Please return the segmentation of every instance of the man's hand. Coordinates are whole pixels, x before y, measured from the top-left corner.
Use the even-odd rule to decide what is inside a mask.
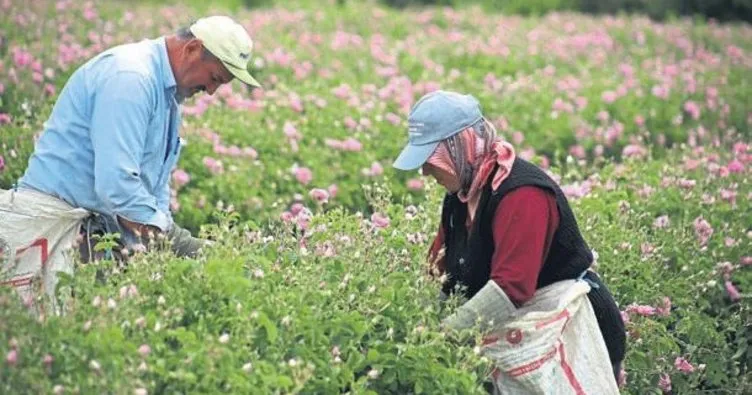
[[[167,235],[168,240],[171,242],[172,250],[177,256],[184,257],[194,257],[198,255],[199,251],[203,248],[213,244],[211,241],[198,238],[192,236],[189,231],[180,227],[174,223]]]
[[[142,224],[130,221],[122,217],[118,217],[121,226],[130,231],[140,238],[146,238],[148,239],[156,236],[157,234],[162,233],[160,229],[152,225]]]
[[[174,223],[168,232],[162,232],[158,227],[133,222],[120,217],[119,219],[121,226],[135,234],[144,247],[149,246],[149,241],[154,240],[159,234],[164,234],[171,246],[171,251],[180,257],[193,257],[197,256],[201,248],[209,246],[214,243],[211,241],[193,237],[188,230],[182,228]]]

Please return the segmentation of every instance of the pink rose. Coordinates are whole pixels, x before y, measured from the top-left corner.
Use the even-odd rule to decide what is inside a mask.
[[[329,198],[329,194],[327,190],[322,189],[318,188],[314,188],[309,192],[309,196],[318,203],[320,204],[327,203]]]
[[[295,203],[291,206],[290,211],[293,216],[297,216],[300,212],[304,210],[305,206],[301,203]]]
[[[290,222],[294,219],[294,215],[289,211],[285,211],[280,215],[280,219],[284,222]]]
[[[639,315],[646,316],[652,316],[656,314],[656,308],[651,306],[645,305],[632,305],[627,308],[627,312],[630,313],[635,313]]]
[[[295,126],[290,122],[286,121],[283,127],[283,133],[290,139],[294,139],[298,140],[302,137]]]
[[[250,158],[254,160],[258,158],[258,154],[257,152],[254,148],[250,147],[247,147],[243,148],[243,155]]]
[[[412,191],[419,191],[423,189],[424,187],[424,183],[421,179],[415,178],[414,178],[407,181],[407,188]]]
[[[682,357],[677,357],[675,361],[675,367],[680,371],[686,373],[690,373],[694,372],[695,369],[693,365],[688,362],[687,360]]]
[[[327,189],[328,194],[329,192],[329,197],[333,199],[334,198],[335,198],[338,192],[338,186],[335,184],[331,184]]]
[[[343,150],[354,152],[360,152],[362,149],[362,145],[357,139],[350,137],[343,141],[341,146]]]
[[[658,387],[665,393],[671,392],[672,388],[671,378],[668,374],[662,373],[659,380]]]
[[[729,297],[732,302],[737,302],[741,299],[741,295],[738,290],[733,283],[729,280],[727,280],[724,284]]]
[[[693,101],[687,101],[684,105],[684,110],[695,120],[699,119],[701,112],[700,106],[695,102]]]
[[[388,227],[390,224],[390,219],[386,216],[378,212],[374,213],[373,213],[371,217],[371,221],[376,228],[380,228],[382,229]]]
[[[383,168],[380,163],[376,162],[373,162],[371,166],[371,175],[376,176],[383,174]]]
[[[172,177],[173,175],[173,180],[178,188],[183,186],[187,184],[190,180],[190,176],[185,170],[181,169],[177,169],[173,172]]]
[[[617,93],[612,91],[604,91],[602,95],[602,99],[605,103],[609,104],[614,102],[617,98]]]
[[[215,159],[211,157],[204,157],[203,159],[203,163],[206,168],[213,174],[217,175],[223,173],[224,169],[223,168],[222,162]]]
[[[18,356],[17,350],[14,349],[9,352],[8,353],[6,357],[6,361],[10,366],[14,366],[17,364]]]
[[[296,168],[294,171],[295,177],[297,181],[304,185],[305,185],[309,184],[312,180],[313,175],[311,170],[307,168],[303,167],[301,168]]]
[[[714,231],[712,227],[705,219],[701,217],[697,217],[694,222],[695,233],[698,240],[701,245],[704,246],[712,235]]]
[[[401,120],[401,119],[398,115],[391,112],[390,112],[385,115],[385,119],[393,125],[397,126],[398,125],[400,124]]]
[[[654,227],[658,229],[662,229],[667,227],[670,225],[670,221],[668,216],[664,215],[655,219],[653,226]]]
[[[349,129],[356,129],[358,125],[357,121],[355,121],[352,117],[348,116],[347,116],[344,121],[344,125]]]
[[[639,145],[633,144],[625,146],[622,152],[622,156],[629,158],[641,158],[647,156],[647,150],[643,147]]]
[[[139,348],[138,351],[141,356],[145,358],[146,357],[151,353],[151,349],[150,346],[146,344],[142,344]]]
[[[664,297],[662,300],[662,305],[656,308],[657,315],[666,316],[670,315],[672,303],[669,297]]]
[[[727,166],[728,171],[731,173],[740,173],[744,172],[744,164],[740,161],[737,159],[732,160]]]

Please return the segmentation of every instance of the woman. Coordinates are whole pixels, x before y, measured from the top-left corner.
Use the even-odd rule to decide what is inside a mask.
[[[583,278],[593,287],[588,294],[607,348],[614,374],[618,378],[625,352],[625,329],[618,307],[609,291],[597,275],[589,269],[593,261],[592,253],[580,232],[575,218],[566,198],[556,183],[538,167],[516,156],[513,146],[497,138],[493,125],[484,118],[478,102],[473,96],[438,90],[424,96],[415,104],[409,116],[409,142],[394,163],[394,167],[401,170],[422,169],[423,174],[434,177],[448,192],[444,199],[440,229],[429,253],[429,258],[441,274],[447,275],[442,290],[443,297],[458,291],[469,301],[443,322],[446,327],[459,330],[474,326],[480,311],[483,320],[508,321],[514,316],[514,310],[532,299],[537,290],[562,280]]]

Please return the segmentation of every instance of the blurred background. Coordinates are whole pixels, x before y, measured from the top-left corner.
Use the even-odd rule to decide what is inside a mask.
[[[493,11],[526,15],[541,15],[553,11],[576,11],[593,14],[643,14],[657,20],[662,20],[687,16],[724,21],[752,21],[752,0],[378,0],[383,4],[396,8],[417,7],[427,5],[458,7],[478,5],[489,11]],[[199,9],[220,6],[235,10],[243,7],[248,8],[282,5],[289,2],[282,0],[217,0],[213,1],[187,0],[180,3],[189,3]],[[313,6],[321,5],[326,2],[313,0],[302,0],[295,3]],[[168,4],[174,1],[150,0],[140,0],[143,2]],[[361,0],[336,0],[337,4],[357,3]]]

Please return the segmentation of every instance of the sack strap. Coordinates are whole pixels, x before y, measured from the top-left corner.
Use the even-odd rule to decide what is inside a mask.
[[[600,285],[592,279],[588,277],[587,277],[591,271],[589,270],[585,270],[578,276],[577,280],[580,281],[585,281],[591,288],[595,289],[599,289]]]

